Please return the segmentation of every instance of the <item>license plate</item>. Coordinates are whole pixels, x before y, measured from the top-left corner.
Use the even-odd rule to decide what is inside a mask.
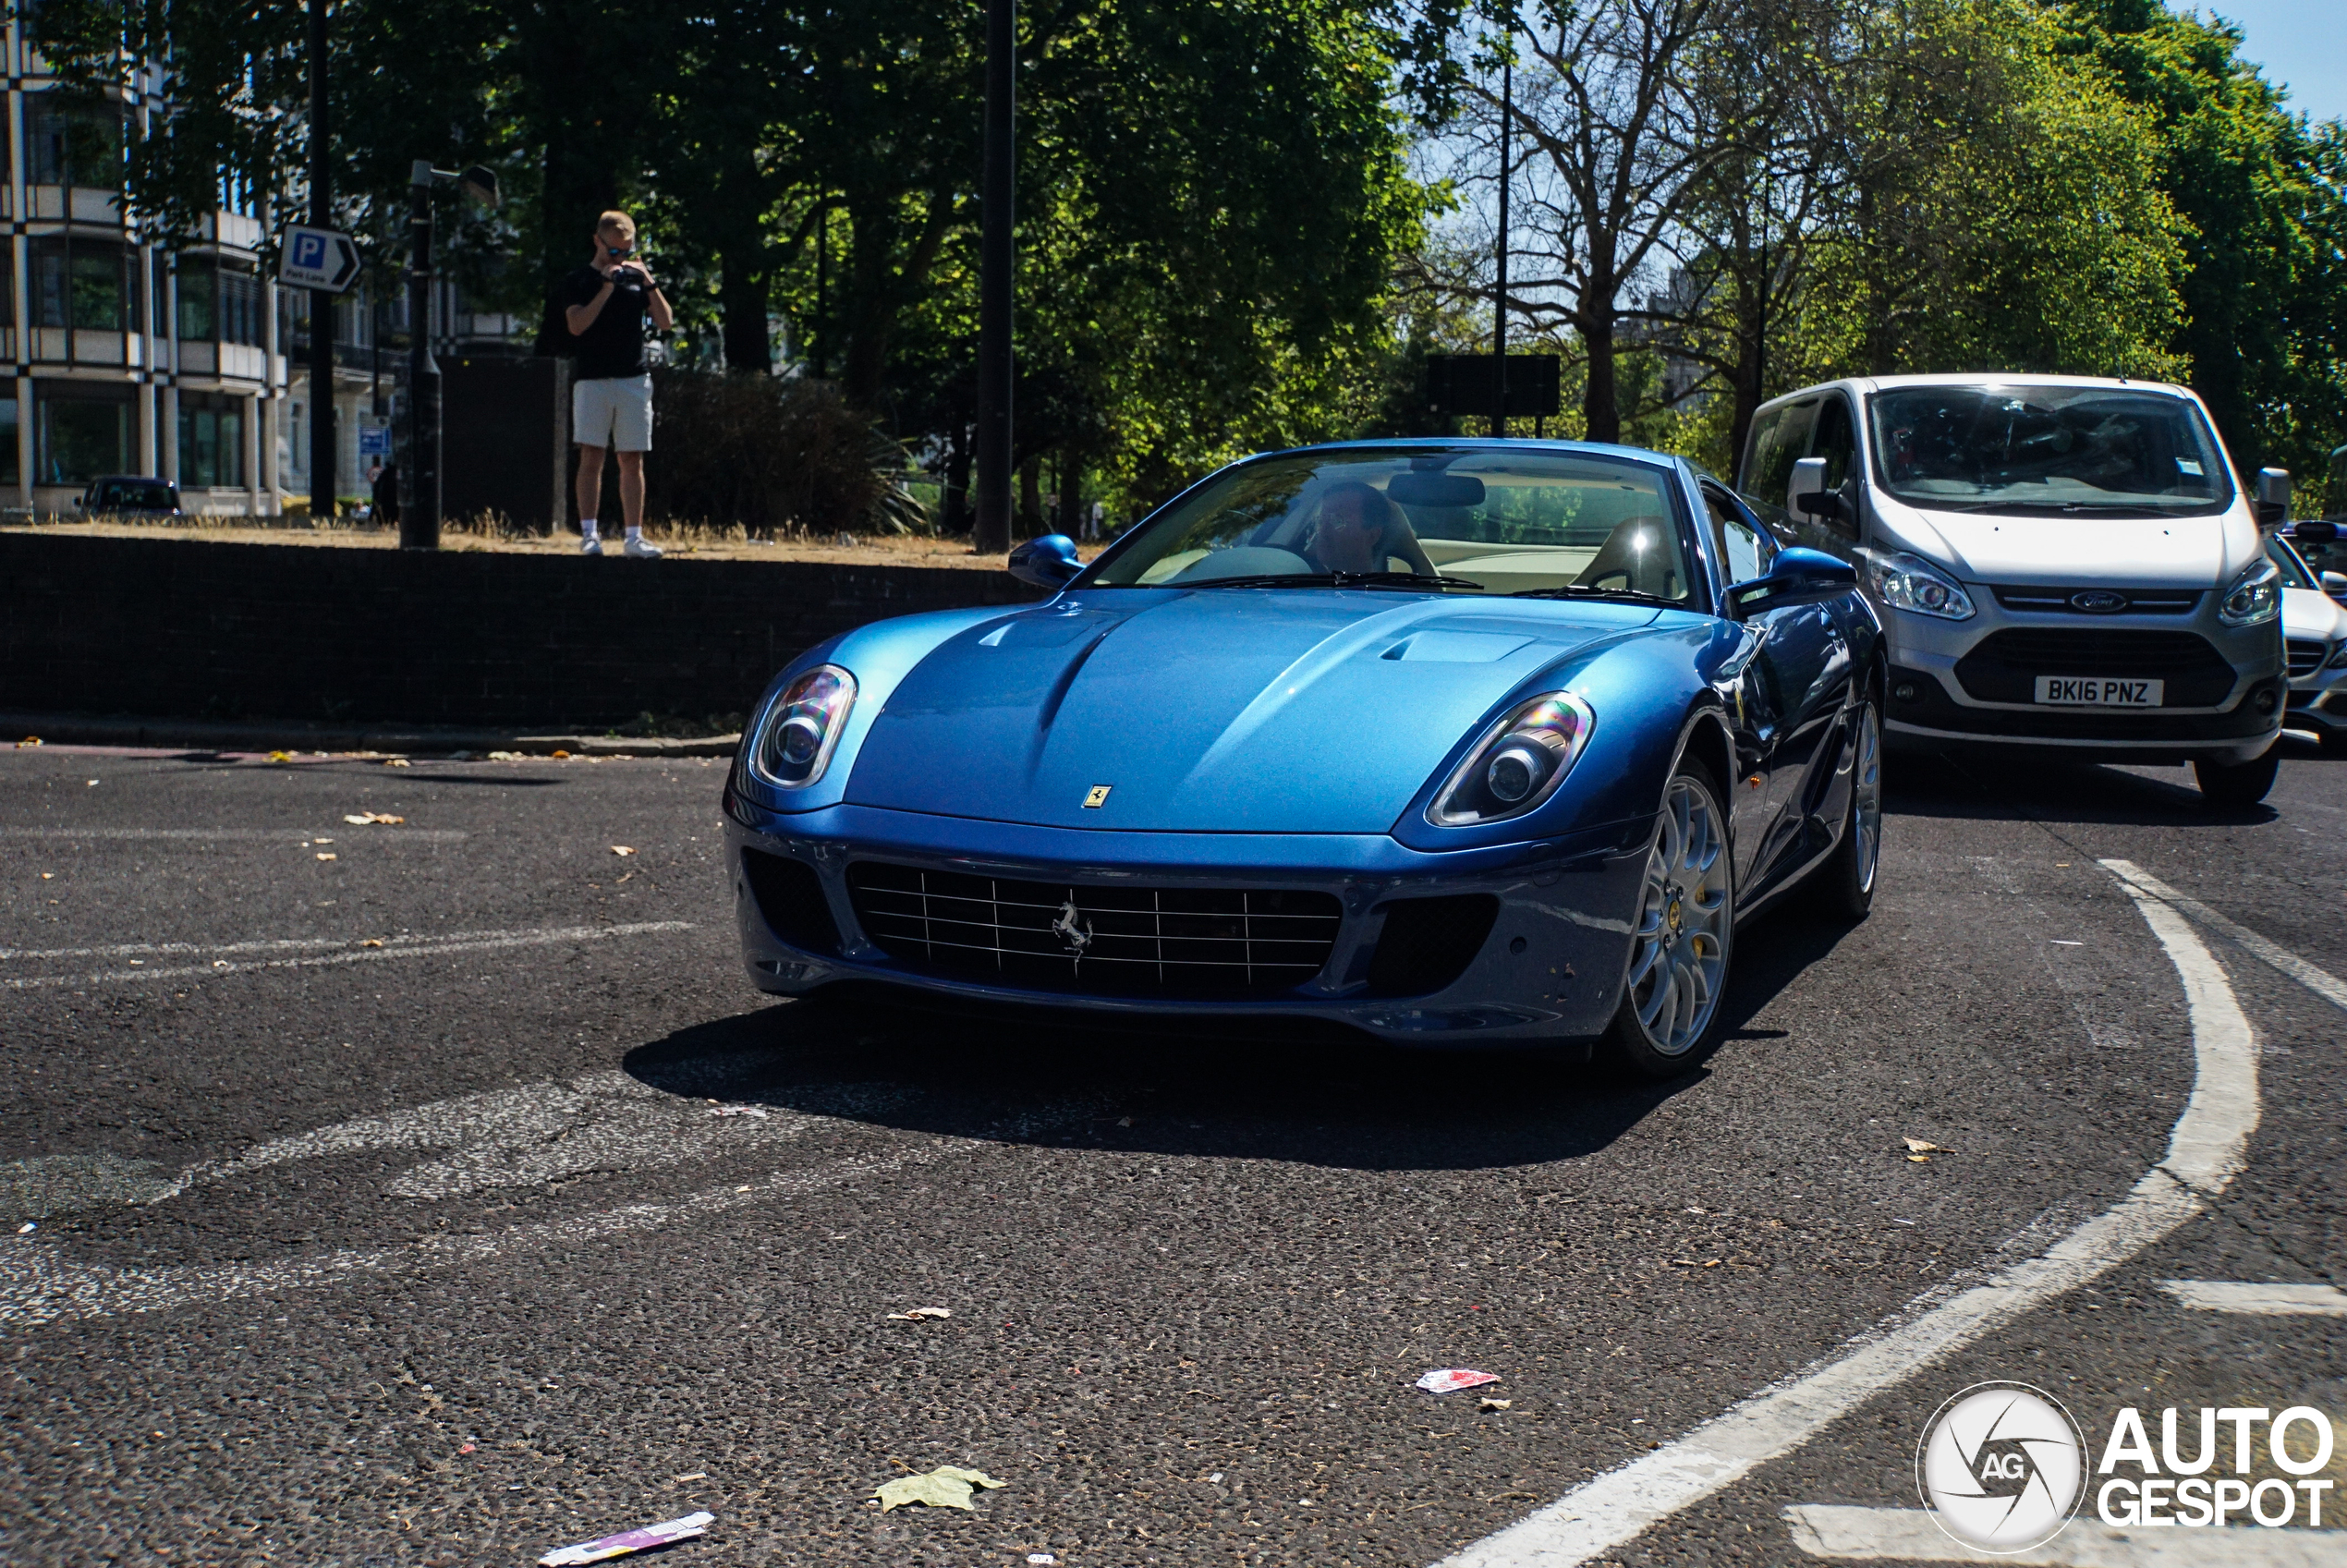
[[[2156,679],[2133,679],[2110,677],[2038,676],[2035,683],[2035,699],[2037,704],[2108,708],[2143,708],[2162,706],[2165,682]]]

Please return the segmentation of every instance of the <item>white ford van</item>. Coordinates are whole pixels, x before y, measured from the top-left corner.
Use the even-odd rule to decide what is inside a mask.
[[[2090,761],[2191,762],[2211,804],[2251,805],[2270,788],[2286,695],[2280,578],[2260,534],[2286,513],[2288,475],[2270,469],[2245,493],[2201,403],[2188,389],[2160,383],[2051,376],[1969,374],[1854,379],[1812,387],[1762,406],[1740,460],[1738,490],[1785,538],[1852,559],[1889,638],[1886,743],[1903,749],[1988,748]]]

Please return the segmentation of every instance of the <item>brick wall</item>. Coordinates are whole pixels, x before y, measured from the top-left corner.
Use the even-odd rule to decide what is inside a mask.
[[[712,562],[383,550],[0,533],[0,711],[166,717],[488,725],[605,726],[648,712],[698,716],[744,711],[788,659],[831,634],[880,618],[933,609],[1031,602],[1040,594],[1001,571],[788,562]]]

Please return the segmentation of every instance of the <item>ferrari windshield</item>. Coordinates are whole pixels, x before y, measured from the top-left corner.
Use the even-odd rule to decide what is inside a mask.
[[[2212,513],[2230,505],[2234,495],[2224,457],[2195,404],[2169,393],[2099,386],[2014,383],[1900,388],[1873,394],[1868,400],[1878,481],[1894,497],[1920,507],[1973,512],[2129,515],[2150,517]]]
[[[1375,586],[1483,592],[1609,593],[1681,602],[1690,591],[1669,468],[1599,455],[1534,449],[1438,451],[1360,447],[1269,457],[1234,467],[1165,508],[1106,553],[1084,587]]]

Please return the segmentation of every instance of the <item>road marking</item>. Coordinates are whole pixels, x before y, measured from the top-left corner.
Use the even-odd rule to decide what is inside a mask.
[[[2254,1315],[2288,1316],[2302,1315],[2347,1316],[2347,1294],[2327,1283],[2289,1284],[2162,1280],[2159,1286],[2187,1307]]]
[[[1931,1293],[1908,1305],[1905,1322],[1858,1335],[1832,1357],[1761,1391],[1664,1446],[1574,1489],[1543,1509],[1444,1560],[1441,1568],[1570,1568],[1621,1546],[1658,1522],[1729,1487],[1756,1467],[1796,1449],[1833,1423],[1922,1367],[2127,1260],[2178,1227],[2240,1172],[2258,1115],[2256,1040],[2219,966],[2177,911],[2130,883],[2122,883],[2180,975],[2188,1003],[2195,1062],[2195,1085],[2164,1156],[2117,1205],[2081,1223],[2046,1251],[1967,1288]]]
[[[205,964],[159,967],[140,967],[80,975],[24,977],[0,980],[0,989],[26,990],[111,982],[218,976],[276,969],[331,966],[360,963],[491,951],[693,930],[693,922],[670,920],[597,926],[581,926],[514,930],[451,933],[446,936],[384,938],[381,947],[353,947],[346,952],[242,961],[216,958]],[[195,952],[245,951],[249,949],[223,947]]]
[[[717,1156],[743,1148],[788,1141],[840,1115],[869,1116],[901,1107],[906,1091],[883,1084],[842,1086],[822,1091],[822,1112],[760,1106],[761,1116],[714,1117],[709,1103],[657,1089],[620,1071],[605,1071],[562,1082],[539,1083],[432,1102],[274,1139],[231,1160],[198,1163],[153,1192],[148,1202],[160,1203],[197,1186],[217,1185],[286,1161],[387,1149],[450,1153],[400,1173],[383,1189],[400,1197],[439,1199],[489,1188],[542,1185],[594,1172],[649,1170]]]
[[[2098,862],[2130,886],[2130,891],[2171,906],[2342,1009],[2347,1009],[2347,983],[2252,930],[2145,873],[2131,862],[2120,859],[2105,859]]]
[[[343,825],[314,830],[218,828],[81,828],[0,827],[0,839],[62,841],[205,842],[297,842],[323,834],[331,837],[350,834],[353,831]],[[399,828],[395,831],[351,837],[351,842],[385,843],[403,841],[435,843],[461,842],[470,836],[468,831]]]
[[[942,1137],[921,1147],[889,1153],[853,1156],[744,1185],[719,1185],[672,1202],[635,1204],[557,1222],[514,1227],[488,1235],[432,1235],[409,1244],[374,1249],[347,1248],[271,1263],[241,1263],[142,1270],[74,1262],[32,1239],[0,1238],[0,1326],[28,1328],[64,1320],[150,1312],[287,1290],[323,1288],[360,1275],[385,1275],[449,1267],[548,1247],[572,1248],[603,1239],[783,1197],[799,1197],[988,1146],[980,1137]]]
[[[1958,1545],[1920,1510],[1808,1505],[1782,1510],[1795,1546],[1813,1556],[1839,1559],[2034,1565],[2037,1568],[2347,1568],[2347,1532],[2250,1526],[2118,1528],[2084,1519],[2074,1521],[2050,1542],[2032,1550],[1990,1557]]]

